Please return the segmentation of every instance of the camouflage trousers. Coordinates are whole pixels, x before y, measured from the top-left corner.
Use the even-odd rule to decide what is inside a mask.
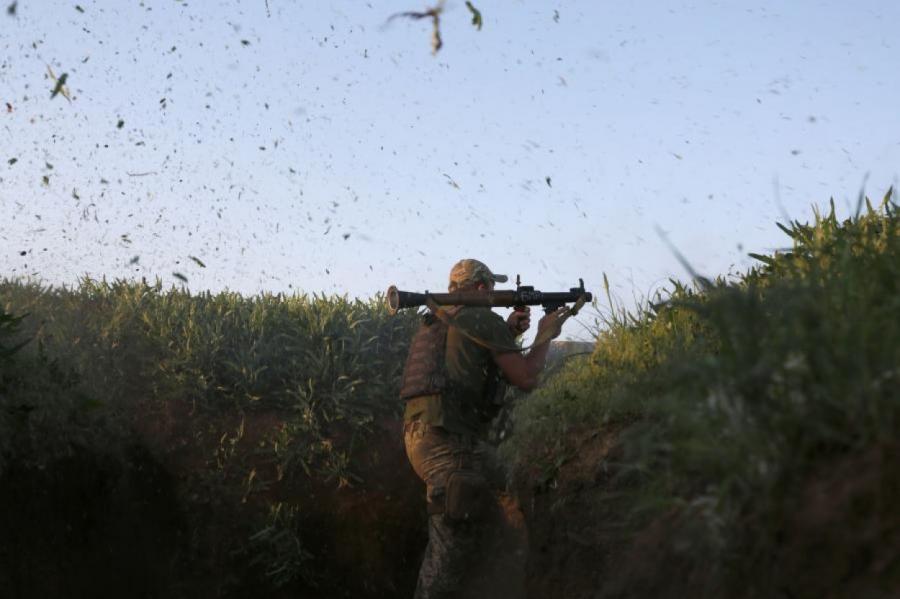
[[[405,444],[408,458],[416,473],[425,483],[429,512],[437,511],[443,505],[448,476],[460,468],[481,473],[493,490],[491,505],[484,516],[473,521],[452,520],[444,513],[429,514],[428,531],[429,537],[417,583],[414,599],[471,599],[496,596],[497,588],[503,588],[504,599],[513,599],[524,595],[524,567],[527,554],[527,536],[522,515],[517,505],[501,493],[502,479],[492,448],[474,437],[451,433],[440,427],[434,427],[412,421],[404,426]]]

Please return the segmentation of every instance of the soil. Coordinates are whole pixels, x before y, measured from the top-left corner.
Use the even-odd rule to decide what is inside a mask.
[[[819,469],[806,481],[798,504],[787,514],[784,541],[774,561],[771,573],[786,596],[801,599],[816,599],[900,597],[900,470],[900,443],[886,443],[871,448],[863,453],[844,457]]]
[[[523,499],[531,545],[527,584],[530,599],[670,599],[691,598],[770,599],[886,599],[900,597],[900,472],[900,443],[882,444],[861,453],[823,461],[822,465],[799,482],[796,499],[782,509],[775,553],[761,556],[748,546],[744,557],[731,573],[716,573],[697,559],[680,539],[692,522],[676,509],[652,521],[634,535],[625,535],[621,525],[629,506],[616,499],[624,484],[615,474],[620,429],[601,432],[573,434],[579,447],[573,459],[563,464],[548,485],[528,476],[518,481],[518,492]],[[763,526],[751,518],[744,524],[748,527]]]
[[[556,476],[550,480],[536,483],[535,473],[525,473],[516,482],[516,489],[524,510],[530,542],[526,584],[529,598],[537,599],[593,597],[603,585],[613,563],[625,541],[619,515],[621,506],[614,493],[616,482],[611,464],[616,462],[616,443],[620,429],[615,428],[603,434],[588,431],[574,432],[570,436],[575,446],[571,452],[572,458],[561,465]]]
[[[0,480],[0,593],[4,599],[70,597],[258,598],[262,599],[359,597],[367,599],[411,596],[426,537],[423,488],[408,464],[402,445],[399,422],[381,422],[358,468],[365,478],[346,487],[302,477],[285,477],[282,482],[248,494],[241,483],[247,472],[256,467],[260,478],[276,479],[272,464],[262,457],[254,457],[252,449],[284,423],[277,414],[265,413],[226,417],[198,415],[189,405],[170,404],[163,413],[145,413],[135,419],[134,444],[125,451],[99,455],[81,453],[38,469],[11,468]],[[240,550],[274,500],[299,507],[299,528],[304,550],[311,556],[309,582],[298,581],[276,589]],[[243,434],[236,448],[246,456],[220,480],[198,485],[198,471],[209,470],[222,431],[237,431],[243,418]]]

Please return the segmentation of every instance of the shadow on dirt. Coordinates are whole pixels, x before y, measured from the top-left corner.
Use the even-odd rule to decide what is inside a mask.
[[[0,484],[0,584],[6,597],[154,597],[160,595],[176,574],[184,542],[185,521],[175,499],[173,480],[141,447],[131,447],[121,456],[74,455],[41,469],[24,470],[14,467],[7,471]]]
[[[261,599],[347,597],[372,599],[411,596],[425,541],[424,493],[407,463],[398,436],[385,431],[374,440],[360,466],[365,481],[348,488],[302,479],[272,490],[277,500],[298,507],[297,525],[313,577],[276,587],[266,575],[266,567],[242,552],[269,497],[258,496],[242,503],[240,495],[198,494],[192,479],[197,447],[188,452],[173,449],[159,456],[160,443],[137,444],[117,455],[77,454],[39,468],[11,467],[0,480],[0,588],[5,599],[41,597],[91,598],[156,597],[196,599],[254,597]]]

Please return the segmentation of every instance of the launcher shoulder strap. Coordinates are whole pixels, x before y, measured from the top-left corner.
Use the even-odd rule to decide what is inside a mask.
[[[426,297],[426,305],[434,315],[449,327],[452,327],[464,336],[477,344],[486,348],[492,351],[509,352],[514,351],[522,351],[522,348],[515,346],[508,346],[491,342],[484,339],[470,332],[463,326],[456,322],[457,314],[439,305],[430,297]]]

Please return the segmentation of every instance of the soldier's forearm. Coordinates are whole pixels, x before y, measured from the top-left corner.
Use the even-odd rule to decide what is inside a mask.
[[[536,380],[539,375],[545,367],[547,355],[549,350],[550,344],[549,340],[531,348],[525,357],[526,363],[526,367],[529,377]]]

